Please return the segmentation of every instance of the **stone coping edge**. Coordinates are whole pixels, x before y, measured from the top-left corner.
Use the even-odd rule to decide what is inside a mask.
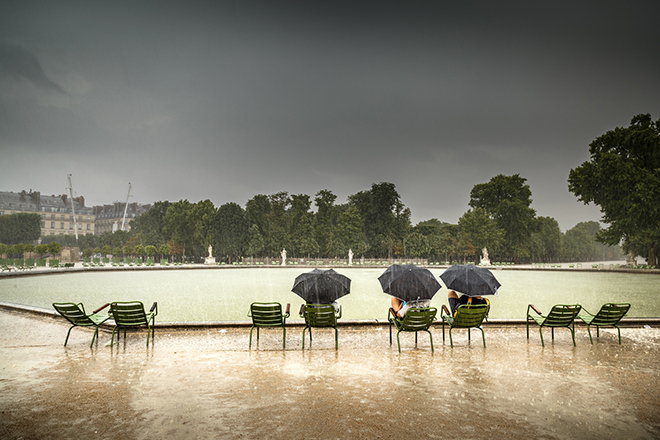
[[[240,328],[249,327],[252,325],[251,321],[208,321],[206,322],[156,322],[156,328],[160,329],[179,330],[185,330],[219,328]],[[64,319],[54,310],[37,307],[0,302],[0,309],[11,312],[29,314],[57,319]],[[633,317],[629,318],[624,318],[619,325],[621,327],[641,327],[647,325],[651,325],[660,326],[660,317],[646,318]],[[372,319],[368,320],[339,320],[340,327],[353,326],[365,327],[368,326],[381,326],[389,324],[387,319]],[[505,327],[526,326],[526,319],[490,319],[485,324],[490,327]],[[297,321],[291,321],[287,322],[287,326],[296,327],[304,327],[304,322],[298,318]],[[103,324],[100,328],[112,329],[114,324]],[[580,321],[576,321],[577,326],[586,326]],[[436,325],[441,325],[441,321],[436,321]],[[294,315],[293,319],[297,319]]]

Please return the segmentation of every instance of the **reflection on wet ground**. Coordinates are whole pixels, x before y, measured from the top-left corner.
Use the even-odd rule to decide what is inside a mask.
[[[146,332],[129,333],[115,348],[106,345],[111,335],[102,331],[99,343],[90,350],[91,330],[73,329],[68,347],[62,347],[68,326],[63,321],[0,311],[0,437],[4,439],[33,438],[124,438],[128,439],[195,438],[413,438],[486,439],[508,438],[585,439],[616,438],[654,439],[660,437],[660,328],[624,328],[620,347],[614,330],[604,330],[592,346],[584,329],[577,329],[577,347],[573,348],[569,331],[556,331],[554,344],[548,335],[544,349],[536,331],[527,341],[524,327],[504,328],[486,327],[486,349],[474,332],[470,344],[465,331],[454,332],[454,349],[443,343],[441,326],[433,330],[435,351],[432,355],[427,334],[420,334],[417,347],[412,334],[401,334],[402,355],[395,344],[390,347],[387,327],[340,327],[339,350],[334,350],[334,332],[315,329],[311,350],[301,350],[301,327],[288,328],[286,352],[281,350],[281,330],[262,330],[259,345],[248,351],[248,328],[236,328],[187,331],[157,331],[154,345],[146,346]]]

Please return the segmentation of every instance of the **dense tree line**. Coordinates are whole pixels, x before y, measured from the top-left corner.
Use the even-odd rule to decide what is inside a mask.
[[[433,218],[412,226],[410,209],[406,208],[393,183],[374,183],[370,189],[349,196],[346,204],[337,204],[335,195],[330,190],[320,190],[312,199],[309,195],[283,192],[267,195],[259,194],[247,201],[244,208],[236,202],[228,202],[216,208],[208,199],[195,203],[184,200],[176,202],[161,201],[131,223],[131,231],[79,236],[77,243],[74,236],[68,235],[42,237],[42,247],[54,242],[64,246],[78,246],[86,257],[95,254],[119,256],[156,256],[188,261],[203,261],[210,244],[217,260],[230,263],[245,257],[264,257],[279,258],[284,247],[289,258],[346,258],[350,249],[357,258],[419,258],[445,262],[479,262],[483,248],[487,248],[492,261],[547,262],[617,258],[619,250],[604,246],[595,240],[601,229],[597,222],[580,223],[565,233],[561,233],[557,221],[549,217],[537,217],[531,206],[531,191],[523,177],[498,175],[488,182],[475,185],[471,193],[470,208],[454,225]]]

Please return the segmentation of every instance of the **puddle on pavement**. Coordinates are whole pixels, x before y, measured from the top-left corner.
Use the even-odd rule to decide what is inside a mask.
[[[537,332],[527,341],[524,328],[486,328],[487,349],[482,346],[480,335],[468,342],[466,332],[454,334],[454,349],[443,343],[441,328],[433,330],[435,352],[431,354],[428,336],[420,333],[417,348],[412,335],[402,335],[402,355],[397,352],[396,337],[390,347],[388,328],[339,328],[339,350],[334,350],[334,332],[315,331],[311,349],[301,350],[301,329],[294,327],[287,331],[287,350],[281,350],[282,331],[262,331],[258,346],[248,351],[248,329],[181,331],[157,331],[155,341],[146,346],[146,332],[131,332],[115,347],[105,346],[110,334],[101,334],[101,341],[90,350],[91,332],[74,328],[67,349],[62,346],[68,326],[55,320],[35,318],[0,312],[0,330],[4,336],[0,346],[1,438],[37,437],[66,438],[86,436],[137,439],[166,438],[320,438],[397,437],[462,438],[621,438],[651,439],[660,437],[660,398],[649,390],[660,390],[660,329],[622,329],[623,344],[619,347],[615,333],[602,333],[592,346],[579,329],[575,348],[568,333],[556,332],[554,344],[548,337],[543,348]]]

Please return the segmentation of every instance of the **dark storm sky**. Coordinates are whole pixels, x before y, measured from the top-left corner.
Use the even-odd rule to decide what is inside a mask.
[[[600,217],[597,207],[581,205],[567,189],[568,172],[589,158],[588,143],[608,130],[627,125],[635,114],[646,113],[660,119],[660,1],[525,2],[362,1],[304,2],[252,1],[0,1],[0,191],[40,190],[43,194],[64,194],[67,174],[73,174],[73,189],[91,205],[125,200],[129,181],[133,186],[132,202],[149,203],[160,200],[210,200],[217,206],[232,201],[242,205],[256,194],[281,192],[313,194],[329,188],[343,204],[348,196],[383,181],[394,183],[415,222],[432,218],[455,223],[468,208],[470,189],[498,174],[520,174],[530,185],[537,214],[557,218],[562,230]]]

